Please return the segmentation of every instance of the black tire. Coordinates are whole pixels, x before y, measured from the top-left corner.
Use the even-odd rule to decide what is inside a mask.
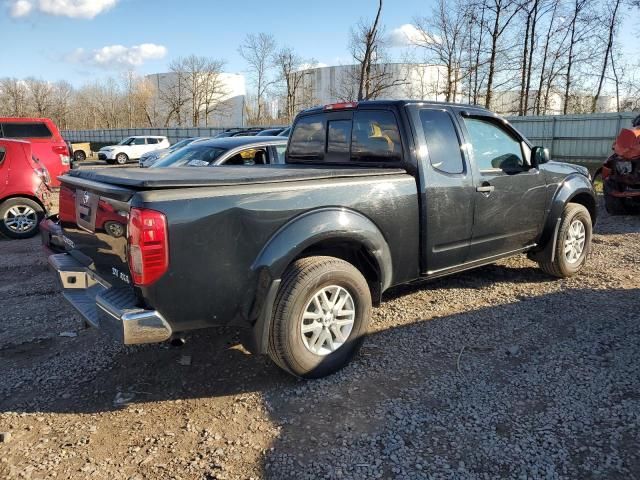
[[[628,213],[628,209],[624,198],[616,197],[604,192],[604,201],[605,209],[609,215],[624,215]]]
[[[363,275],[351,264],[338,258],[322,256],[302,258],[290,265],[283,276],[282,284],[276,297],[269,338],[269,355],[276,364],[289,373],[302,378],[319,378],[332,374],[345,366],[359,350],[368,328],[371,312],[371,297],[369,287]],[[347,291],[353,302],[354,317],[352,328],[345,341],[332,352],[324,355],[314,353],[304,342],[311,343],[312,339],[303,340],[302,326],[304,321],[303,315],[312,302],[315,295],[324,288],[338,286]],[[325,331],[330,333],[330,326],[323,326],[322,320],[317,319],[310,322],[318,322],[321,333]],[[337,297],[332,297],[334,304]],[[321,347],[325,344],[323,339]]]
[[[582,205],[574,203],[569,203],[565,207],[562,215],[557,238],[554,257],[553,261],[539,263],[540,268],[545,272],[550,275],[561,278],[571,277],[579,272],[586,262],[587,257],[591,248],[592,232],[592,223],[591,216],[588,210]],[[573,261],[569,261],[565,252],[565,242],[569,241],[570,229],[575,221],[580,221],[584,228],[584,242],[582,250],[579,256]]]
[[[75,161],[77,162],[81,162],[85,160],[86,160],[86,154],[85,152],[81,150],[76,150],[78,151],[74,151],[73,156]]]
[[[9,199],[0,204],[0,232],[9,238],[18,239],[25,239],[35,236],[39,230],[39,223],[44,217],[45,212],[41,205],[31,199],[19,197]],[[16,224],[17,218],[15,212],[25,213],[28,212],[34,212],[22,218],[34,225],[24,225],[24,226]]]
[[[117,154],[115,159],[116,163],[120,165],[124,165],[129,161],[129,157],[124,153],[120,153],[118,154]]]

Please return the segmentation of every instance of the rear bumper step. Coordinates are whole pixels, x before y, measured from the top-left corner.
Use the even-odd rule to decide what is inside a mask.
[[[130,345],[162,342],[168,340],[172,334],[172,328],[159,312],[152,310],[146,310],[136,306],[136,298],[130,288],[113,288],[67,253],[49,255],[49,265],[55,273],[60,284],[65,298],[92,326],[106,331],[126,345]]]

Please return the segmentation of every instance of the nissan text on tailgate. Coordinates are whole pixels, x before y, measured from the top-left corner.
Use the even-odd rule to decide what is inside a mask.
[[[189,331],[220,325],[246,326],[247,347],[253,352],[268,354],[282,369],[301,378],[323,377],[342,368],[356,354],[367,332],[372,307],[379,304],[383,292],[396,285],[440,277],[485,265],[508,256],[526,254],[551,276],[568,277],[577,274],[587,261],[596,211],[595,197],[586,168],[550,161],[548,150],[533,145],[506,121],[483,108],[451,104],[407,101],[372,101],[329,105],[307,110],[297,116],[289,139],[285,165],[72,171],[62,178],[59,218],[48,219],[43,228],[43,242],[52,251],[49,262],[62,286],[64,296],[92,326],[109,331],[126,344],[162,342]]]

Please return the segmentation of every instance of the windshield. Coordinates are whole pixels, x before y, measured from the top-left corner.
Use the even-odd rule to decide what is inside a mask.
[[[120,142],[118,145],[128,145],[133,142],[134,138],[133,137],[129,137]]]
[[[227,149],[212,146],[200,145],[193,145],[177,150],[152,166],[151,168],[175,167],[184,166],[208,166],[215,162]]]
[[[178,142],[173,145],[170,147],[170,151],[175,151],[183,147],[188,145],[197,139],[193,138],[189,138],[191,139],[186,139]]]

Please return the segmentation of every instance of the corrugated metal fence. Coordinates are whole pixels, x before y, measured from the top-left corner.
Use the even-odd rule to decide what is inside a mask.
[[[600,163],[611,154],[613,142],[621,128],[630,127],[633,119],[638,113],[626,112],[622,113],[593,114],[587,115],[508,117],[511,124],[522,133],[535,145],[540,145],[549,148],[553,159],[563,161],[582,163]]]
[[[219,128],[200,127],[202,128],[142,128],[120,129],[80,130],[68,130],[62,132],[64,138],[72,142],[89,142],[99,144],[112,144],[117,143],[130,136],[149,135],[167,136],[169,140],[172,144],[187,138],[198,137],[213,137],[225,129]]]
[[[508,117],[509,121],[533,143],[550,148],[552,159],[582,163],[600,163],[610,155],[611,146],[621,127],[630,126],[636,112],[584,115]],[[128,136],[137,135],[160,135],[167,136],[171,143],[190,137],[213,137],[223,129],[217,128],[143,128],[139,129],[79,130],[63,131],[64,138],[73,142],[91,142],[97,144],[108,144],[117,143]]]

